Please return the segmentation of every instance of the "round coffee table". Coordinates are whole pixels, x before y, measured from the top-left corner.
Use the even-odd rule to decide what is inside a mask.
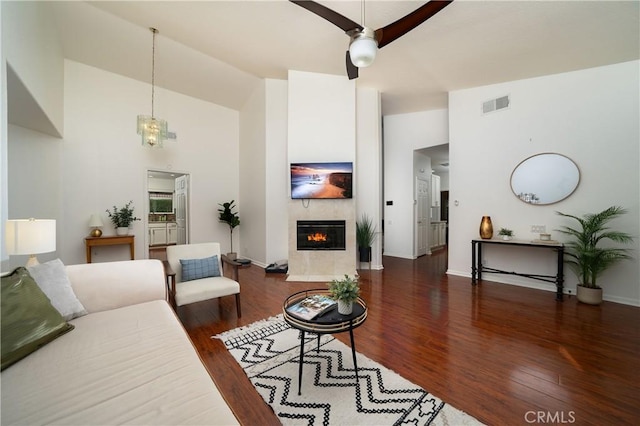
[[[367,306],[363,299],[359,297],[353,304],[353,309],[351,314],[345,315],[338,313],[337,304],[329,310],[312,319],[307,320],[296,316],[288,312],[286,308],[295,304],[308,297],[316,295],[330,295],[329,291],[325,289],[313,289],[295,293],[290,296],[284,301],[282,310],[284,319],[289,325],[301,332],[300,356],[299,357],[299,387],[298,394],[301,395],[301,389],[303,365],[305,334],[307,332],[318,334],[317,347],[319,353],[320,339],[320,335],[344,332],[349,331],[355,373],[356,377],[356,384],[358,381],[358,372],[354,339],[353,330],[363,324],[367,317]]]

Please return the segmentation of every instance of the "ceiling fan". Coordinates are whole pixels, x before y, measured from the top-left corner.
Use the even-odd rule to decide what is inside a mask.
[[[375,58],[378,49],[383,47],[412,30],[436,14],[450,4],[453,0],[440,1],[432,0],[407,15],[388,25],[376,30],[363,26],[340,14],[312,0],[289,0],[292,2],[312,12],[339,27],[350,37],[349,49],[346,53],[346,66],[349,79],[354,79],[358,77],[358,69],[372,64]]]

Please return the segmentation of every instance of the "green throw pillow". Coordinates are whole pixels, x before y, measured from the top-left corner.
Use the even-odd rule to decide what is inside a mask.
[[[4,369],[74,328],[74,326],[66,322],[24,267],[20,267],[1,279],[1,362],[0,371]]]

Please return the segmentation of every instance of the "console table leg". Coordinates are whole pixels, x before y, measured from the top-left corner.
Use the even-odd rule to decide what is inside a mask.
[[[472,272],[471,276],[472,280],[471,282],[472,284],[476,284],[476,275],[477,271],[476,266],[476,243],[473,241],[471,242],[472,246]]]
[[[482,271],[483,267],[482,262],[482,244],[478,242],[477,245],[477,257],[476,261],[477,265],[477,280],[481,280],[482,278]]]
[[[564,272],[563,274],[564,268],[564,247],[562,247],[557,250],[558,255],[557,264],[557,271],[556,284],[557,288],[556,299],[558,301],[563,301],[563,294]]]

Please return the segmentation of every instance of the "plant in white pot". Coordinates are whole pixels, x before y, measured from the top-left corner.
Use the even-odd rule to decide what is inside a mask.
[[[329,292],[331,297],[338,302],[338,312],[343,315],[348,315],[352,313],[353,304],[358,298],[360,290],[359,285],[356,279],[352,278],[345,274],[344,279],[334,279],[329,284]]]
[[[116,235],[128,235],[129,229],[133,222],[141,219],[134,216],[134,208],[132,205],[134,201],[131,200],[123,206],[119,208],[114,205],[112,211],[107,209],[106,211],[112,223],[116,229]]]
[[[507,241],[512,239],[514,234],[512,230],[505,228],[501,228],[498,233],[498,235],[502,237],[503,240]]]
[[[226,255],[233,260],[235,260],[237,256],[235,252],[233,252],[233,229],[240,225],[240,220],[238,214],[232,210],[236,207],[234,204],[235,200],[231,200],[230,202],[226,202],[218,205],[222,207],[218,210],[219,216],[219,220],[225,223],[229,226],[230,232],[230,252]]]
[[[632,242],[632,237],[624,232],[611,230],[607,225],[612,220],[627,212],[624,208],[617,206],[612,206],[598,213],[592,214],[586,214],[580,217],[560,212],[555,212],[564,217],[571,218],[578,222],[579,227],[562,226],[558,231],[573,238],[566,243],[565,256],[565,261],[578,277],[579,281],[577,292],[577,297],[580,302],[599,305],[602,301],[602,289],[597,283],[597,278],[610,267],[622,260],[632,258],[629,254],[629,249],[617,247],[603,247],[598,244],[605,240],[626,244]]]

